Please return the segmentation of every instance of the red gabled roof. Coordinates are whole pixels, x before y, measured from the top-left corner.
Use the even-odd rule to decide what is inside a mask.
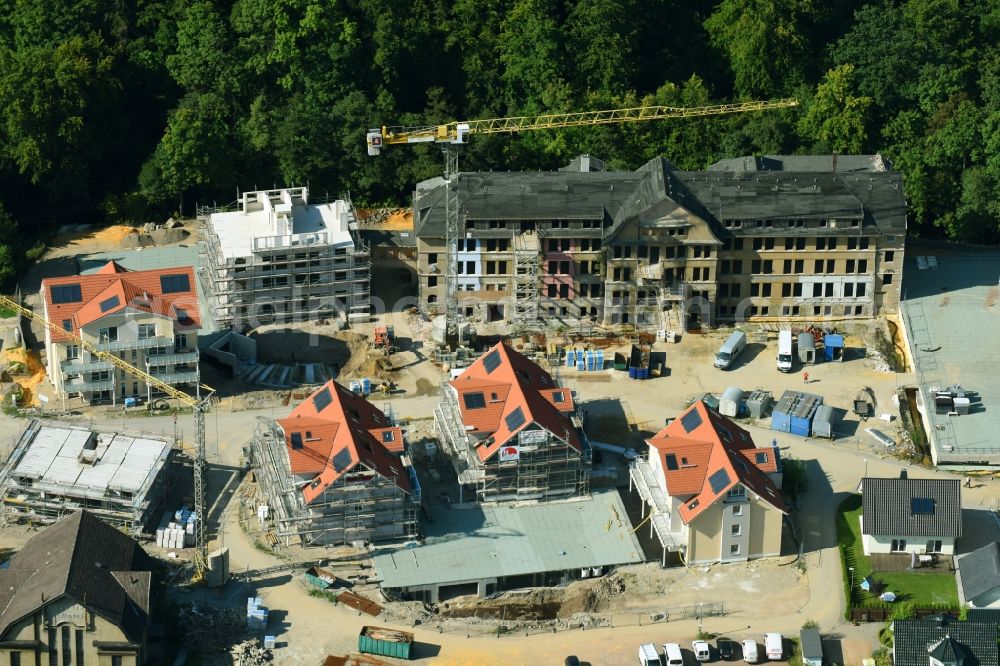
[[[321,387],[294,409],[288,417],[277,421],[284,434],[292,475],[315,475],[313,481],[301,490],[306,503],[310,503],[341,476],[361,464],[379,475],[392,481],[405,492],[412,491],[407,468],[400,459],[391,453],[382,433],[392,432],[394,446],[402,450],[403,432],[397,427],[392,426],[384,414],[365,399],[331,380]]]
[[[80,328],[111,314],[130,309],[159,314],[175,320],[177,330],[197,330],[201,325],[201,321],[194,270],[190,267],[180,267],[140,271],[130,271],[113,261],[109,261],[98,272],[87,275],[47,278],[42,281],[42,296],[45,302],[48,319],[61,327],[67,320],[74,333],[79,334]],[[164,294],[160,278],[165,275],[182,275],[187,275],[189,290]],[[79,285],[81,299],[73,302],[53,303],[52,287]],[[70,341],[69,337],[57,331],[51,331],[52,339],[58,342]],[[182,320],[177,320],[177,309],[185,310],[187,317]],[[119,302],[109,303],[116,296]],[[100,309],[106,303],[104,312]]]
[[[501,342],[485,353],[455,379],[448,383],[456,390],[463,423],[469,431],[491,442],[477,449],[480,460],[485,460],[494,454],[517,433],[533,423],[564,439],[577,451],[582,450],[579,438],[570,418],[574,408],[572,395],[569,389],[560,388],[548,373],[523,355]],[[467,407],[466,395],[481,393],[484,407]],[[523,422],[510,429],[506,420],[520,408],[524,417]]]
[[[679,512],[684,522],[688,523],[738,483],[783,513],[787,512],[779,491],[766,473],[778,471],[777,454],[773,448],[757,449],[749,433],[699,400],[647,442],[657,451],[669,494],[682,500]],[[718,473],[716,488],[711,479]]]

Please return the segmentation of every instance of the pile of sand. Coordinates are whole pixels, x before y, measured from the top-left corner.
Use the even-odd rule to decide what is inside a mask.
[[[114,225],[102,229],[71,233],[58,236],[52,241],[52,247],[64,247],[73,250],[77,253],[86,253],[110,250],[120,247],[125,238],[136,231],[132,226],[124,225]]]
[[[23,391],[21,404],[25,406],[39,406],[38,393],[36,387],[46,379],[46,371],[37,352],[27,352],[23,347],[6,350],[6,359],[8,363],[15,362],[23,364],[26,369],[26,374],[14,376],[13,380],[21,385]]]

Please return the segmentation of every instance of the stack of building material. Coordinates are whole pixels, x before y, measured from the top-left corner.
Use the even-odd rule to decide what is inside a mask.
[[[262,632],[266,629],[268,622],[268,609],[262,605],[262,599],[259,597],[249,597],[247,603],[247,626],[250,631],[257,631]]]
[[[156,545],[163,548],[174,549],[182,549],[194,545],[195,537],[196,514],[185,506],[173,513],[166,512],[156,532]]]

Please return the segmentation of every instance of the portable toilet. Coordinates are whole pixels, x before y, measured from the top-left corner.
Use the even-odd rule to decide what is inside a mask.
[[[798,337],[798,349],[799,359],[801,363],[810,365],[815,364],[816,356],[815,339],[811,332],[801,332]]]
[[[800,631],[800,641],[803,666],[823,666],[823,654],[821,638],[818,629],[809,627],[811,628],[805,628]]]
[[[372,382],[370,378],[361,378],[361,393],[364,397],[370,395],[372,386]]]
[[[743,399],[743,391],[739,387],[731,386],[725,390],[719,402],[719,411],[723,416],[734,417],[738,415],[740,405]]]

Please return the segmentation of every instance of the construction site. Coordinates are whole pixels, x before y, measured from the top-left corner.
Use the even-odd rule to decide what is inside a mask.
[[[137,535],[154,520],[170,481],[168,466],[173,454],[173,445],[154,436],[119,432],[105,432],[32,420],[0,470],[0,500],[3,506],[2,523],[29,523],[33,525],[47,525],[78,509],[87,509],[107,522]]]
[[[242,331],[276,321],[299,321],[337,316],[347,322],[368,319],[370,306],[370,253],[368,245],[358,234],[358,226],[350,199],[339,199],[326,203],[310,203],[307,187],[301,187],[242,193],[234,209],[205,208],[200,210],[199,275],[215,309],[216,321],[220,327]]]

